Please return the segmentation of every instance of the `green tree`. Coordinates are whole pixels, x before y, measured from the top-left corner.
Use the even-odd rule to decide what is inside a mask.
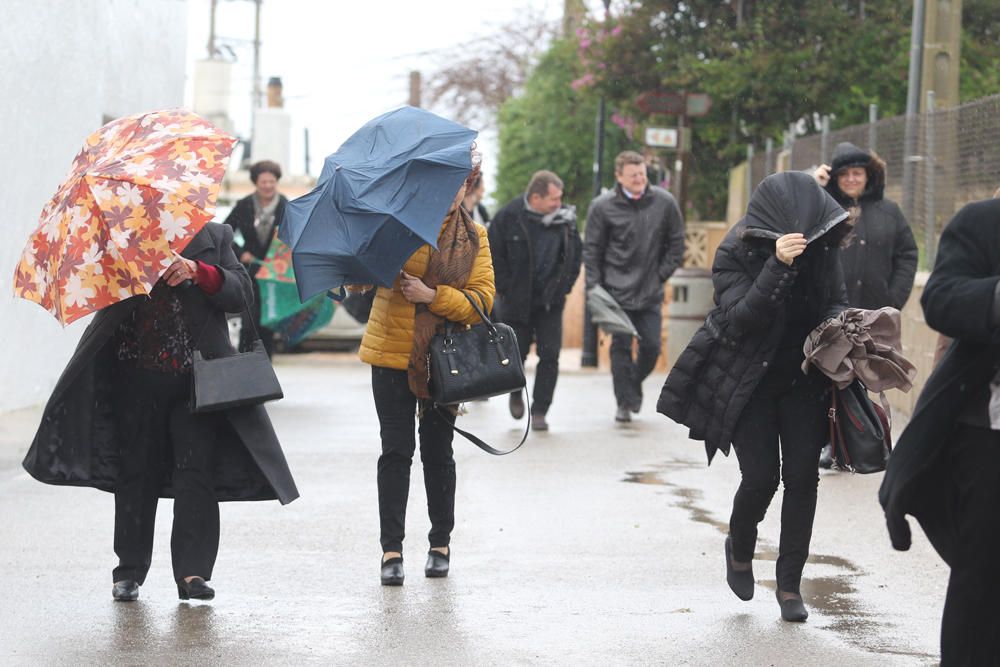
[[[548,169],[558,174],[565,183],[564,200],[577,207],[581,226],[592,195],[592,173],[595,127],[598,98],[593,90],[575,90],[572,83],[584,73],[575,40],[564,39],[554,42],[538,63],[525,83],[523,93],[508,100],[501,109],[499,116],[499,148],[496,199],[502,205],[523,193],[531,175],[537,170]],[[616,153],[631,145],[621,128],[609,123],[605,137],[605,183],[609,182],[610,162]]]

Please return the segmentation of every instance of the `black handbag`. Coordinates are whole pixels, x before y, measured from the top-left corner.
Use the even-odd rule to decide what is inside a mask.
[[[267,353],[253,322],[253,318],[245,304],[247,315],[246,321],[250,322],[255,334],[255,339],[250,350],[227,356],[206,359],[198,348],[205,326],[199,334],[193,354],[191,411],[197,414],[223,410],[235,407],[255,405],[283,398],[283,392]]]
[[[428,355],[429,392],[437,410],[444,415],[441,407],[526,390],[526,382],[521,356],[513,329],[504,323],[493,323],[469,294],[463,292],[483,323],[474,325],[462,325],[447,321],[444,332],[436,335],[431,339]],[[507,451],[497,450],[477,437],[453,425],[454,430],[490,454],[505,455],[517,450],[526,441],[530,424],[530,407],[524,436],[517,446]]]
[[[866,474],[884,471],[892,448],[890,420],[886,411],[871,400],[866,389],[859,381],[855,380],[847,388],[839,389],[834,386],[831,392],[831,406],[828,414],[830,425],[830,440],[835,461],[839,467],[862,474]]]

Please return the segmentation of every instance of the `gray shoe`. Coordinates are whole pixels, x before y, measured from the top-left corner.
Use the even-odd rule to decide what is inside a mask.
[[[549,427],[544,414],[531,414],[532,426],[532,430],[537,431],[548,431]]]
[[[510,415],[515,419],[521,419],[525,413],[525,406],[520,393],[510,394],[509,405]]]

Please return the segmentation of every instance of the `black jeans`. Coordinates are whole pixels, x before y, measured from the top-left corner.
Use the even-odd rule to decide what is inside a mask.
[[[120,434],[120,468],[115,490],[114,549],[120,564],[113,570],[113,581],[132,579],[143,584],[151,564],[156,510],[161,489],[169,481],[174,493],[171,547],[174,580],[188,576],[200,576],[207,580],[211,579],[219,544],[219,508],[211,475],[212,449],[217,436],[218,416],[193,414],[188,405],[191,388],[190,375],[176,375],[143,370],[123,368],[119,371],[116,404]]]
[[[814,369],[805,377],[794,365],[782,370],[772,370],[765,375],[744,408],[735,428],[733,439],[742,477],[740,485],[735,495],[730,523],[733,560],[750,563],[755,551],[758,524],[763,519],[780,481],[784,484],[779,550],[776,567],[777,583],[781,591],[798,593],[802,572],[808,556],[817,497],[819,452],[828,439],[827,417],[830,381]]]
[[[610,359],[615,397],[619,406],[629,407],[640,404],[642,400],[642,382],[654,369],[661,350],[662,310],[658,307],[644,310],[625,310],[626,313],[633,323],[640,337],[638,344],[638,354],[633,358],[633,337],[626,334],[613,334],[610,350]]]
[[[950,478],[941,482],[948,484],[955,502],[952,522],[956,547],[952,555],[951,570],[942,620],[941,649],[941,665],[994,665],[1000,652],[1000,608],[996,605],[1000,591],[1000,570],[996,561],[1000,548],[1000,533],[997,529],[997,509],[1000,504],[1000,432],[972,426],[960,426],[949,442]]]
[[[401,551],[404,537],[411,464],[416,445],[414,430],[418,398],[409,390],[407,371],[372,366],[372,388],[380,425],[382,453],[378,460],[377,479],[381,534],[380,540],[383,551]],[[431,528],[429,538],[431,548],[448,546],[454,523],[454,501],[456,485],[456,472],[452,446],[454,417],[446,409],[447,419],[434,409],[428,400],[419,421],[420,452]]]
[[[534,342],[536,346],[536,353],[539,360],[536,368],[531,410],[533,414],[545,415],[551,405],[558,377],[562,335],[563,305],[553,307],[545,307],[533,309],[530,323],[512,325],[515,331],[522,361],[527,359],[530,346]]]

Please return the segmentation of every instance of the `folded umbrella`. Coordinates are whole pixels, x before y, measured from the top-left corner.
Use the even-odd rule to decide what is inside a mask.
[[[591,321],[609,334],[627,334],[639,338],[637,330],[631,320],[613,297],[602,286],[598,285],[587,291],[587,306],[590,311]]]
[[[29,238],[14,275],[14,294],[43,306],[64,325],[131,296],[146,294],[205,224],[213,219],[215,203],[229,156],[237,141],[194,113],[180,108],[128,116],[111,122],[88,137],[63,184],[42,210],[39,226]]]
[[[277,237],[272,243],[255,276],[260,289],[261,324],[280,334],[288,347],[293,347],[324,326],[333,318],[334,306],[330,300],[320,296],[301,302],[298,295],[292,263],[291,249]]]
[[[880,392],[894,388],[909,391],[916,376],[916,367],[901,354],[900,313],[896,308],[885,307],[877,310],[847,308],[835,318],[826,321],[811,332],[804,344],[805,359],[802,365],[803,372],[807,372],[810,364],[814,365],[832,380],[842,390],[858,378],[869,391]]]
[[[436,247],[438,234],[451,203],[472,168],[471,151],[477,132],[422,109],[403,107],[369,121],[326,159],[317,185],[310,193],[289,202],[278,236],[291,247],[296,280],[302,300],[350,284],[376,284],[390,286],[411,254],[426,242]]]

